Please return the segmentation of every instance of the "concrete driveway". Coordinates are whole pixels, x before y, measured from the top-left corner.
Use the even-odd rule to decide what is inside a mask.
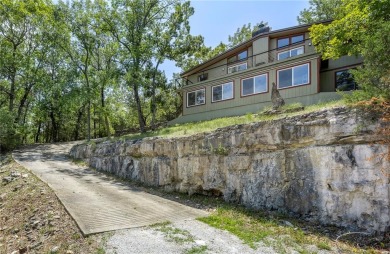
[[[84,167],[82,167],[71,162],[67,155],[71,147],[77,143],[50,144],[42,145],[28,147],[13,153],[13,157],[18,163],[27,168],[52,188],[69,213],[73,217],[83,233],[85,235],[113,230],[145,226],[160,222],[169,221],[174,222],[197,218],[208,214],[204,211],[189,207],[145,192]]]

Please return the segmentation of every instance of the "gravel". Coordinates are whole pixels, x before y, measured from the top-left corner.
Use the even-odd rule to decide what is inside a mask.
[[[176,233],[175,238],[169,233],[161,227],[147,227],[137,228],[115,231],[111,237],[107,240],[106,251],[107,254],[117,254],[140,253],[156,254],[167,253],[171,254],[188,253],[245,253],[249,254],[254,253],[276,253],[271,247],[260,246],[255,250],[251,248],[235,236],[225,231],[213,228],[201,222],[194,220],[187,220],[170,224],[167,226],[173,228]],[[190,234],[190,239],[179,240],[181,231],[183,236]]]

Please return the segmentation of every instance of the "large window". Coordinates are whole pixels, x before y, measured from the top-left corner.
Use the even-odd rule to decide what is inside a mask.
[[[286,46],[292,45],[298,43],[300,43],[304,41],[304,35],[302,34],[300,35],[295,35],[290,37],[282,38],[277,40],[277,48],[288,47]]]
[[[242,80],[242,88],[241,86],[242,91],[241,92],[242,96],[246,96],[259,93],[267,92],[268,88],[267,76],[268,75],[264,74],[262,75],[261,75],[245,79]]]
[[[244,63],[240,64],[228,67],[228,74],[244,70],[248,69],[247,68],[247,63]]]
[[[336,82],[335,86],[336,90],[341,91],[345,91],[356,90],[357,88],[356,82],[354,80],[353,75],[348,71],[350,70],[340,70],[342,71],[338,71],[335,73],[336,77]]]
[[[212,102],[214,102],[231,99],[233,98],[233,82],[230,82],[228,83],[212,87]]]
[[[228,63],[234,63],[234,62],[243,60],[247,59],[247,51],[245,51],[247,50],[243,51],[239,53],[238,54],[233,56],[229,58],[228,59]]]
[[[187,93],[187,107],[195,106],[205,104],[205,89],[202,89],[198,90],[190,92]]]
[[[290,68],[282,70],[278,70],[277,72],[278,82],[278,88],[285,88],[295,86],[304,85],[309,83],[309,64],[305,64],[303,65],[297,66]]]
[[[285,59],[302,54],[304,53],[304,47],[302,47],[304,46],[300,47],[285,51],[278,53],[278,60],[282,60]]]

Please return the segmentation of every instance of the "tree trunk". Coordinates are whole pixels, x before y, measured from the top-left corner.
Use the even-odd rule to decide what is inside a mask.
[[[146,131],[146,125],[142,110],[142,107],[138,91],[138,87],[136,83],[134,81],[133,86],[134,96],[135,98],[137,109],[139,123],[140,127],[140,131],[141,133],[145,133]]]
[[[76,142],[79,138],[79,132],[82,118],[84,109],[84,106],[82,106],[78,111],[78,116],[75,128],[74,135],[74,139]]]
[[[19,121],[21,117],[23,112],[23,108],[24,108],[28,98],[28,96],[33,86],[31,83],[29,86],[25,87],[23,96],[19,104],[17,116],[15,122],[19,122]],[[27,109],[26,110],[27,112]]]
[[[50,139],[50,122],[47,122],[46,131],[45,139],[45,143],[49,143]]]
[[[93,109],[94,107],[93,116],[94,114],[93,123],[93,127],[94,131],[93,135],[95,139],[97,138],[96,123],[96,106],[94,103]]]
[[[13,63],[11,77],[11,84],[9,98],[9,112],[12,112],[14,107],[15,94],[16,90],[16,70],[15,63]],[[14,44],[13,47],[13,61],[15,61],[16,55],[17,45]]]
[[[35,137],[35,143],[38,143],[39,141],[39,139],[41,128],[42,123],[40,122],[39,122],[37,131]]]
[[[106,133],[108,136],[108,138],[111,138],[110,127],[108,116],[105,107],[105,98],[104,91],[104,87],[102,84],[101,91],[101,103],[102,109],[104,120],[105,127],[106,131]]]
[[[57,128],[57,124],[54,114],[53,110],[51,110],[50,113],[50,117],[52,125],[52,141],[54,142],[58,142],[57,138],[58,134],[57,136],[58,131]]]
[[[160,60],[158,60],[158,61],[155,68],[153,75],[152,84],[152,92],[151,107],[152,115],[151,126],[152,130],[155,130],[156,126],[155,128],[156,110],[156,102],[155,98],[156,84],[156,77],[158,69],[159,63],[160,65]]]

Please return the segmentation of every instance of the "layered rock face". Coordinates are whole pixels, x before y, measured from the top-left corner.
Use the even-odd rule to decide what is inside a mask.
[[[210,133],[205,133],[187,137],[171,138],[148,138],[132,141],[101,142],[97,144],[79,145],[72,148],[70,156],[86,160],[91,167],[126,178],[180,192],[222,195],[226,201],[239,203],[251,208],[274,210],[292,213],[314,219],[322,223],[375,232],[384,232],[390,229],[390,186],[389,182],[390,164],[384,157],[389,152],[389,146],[380,142],[384,138],[375,134],[382,124],[372,115],[344,108],[336,108],[284,119],[222,128]]]

